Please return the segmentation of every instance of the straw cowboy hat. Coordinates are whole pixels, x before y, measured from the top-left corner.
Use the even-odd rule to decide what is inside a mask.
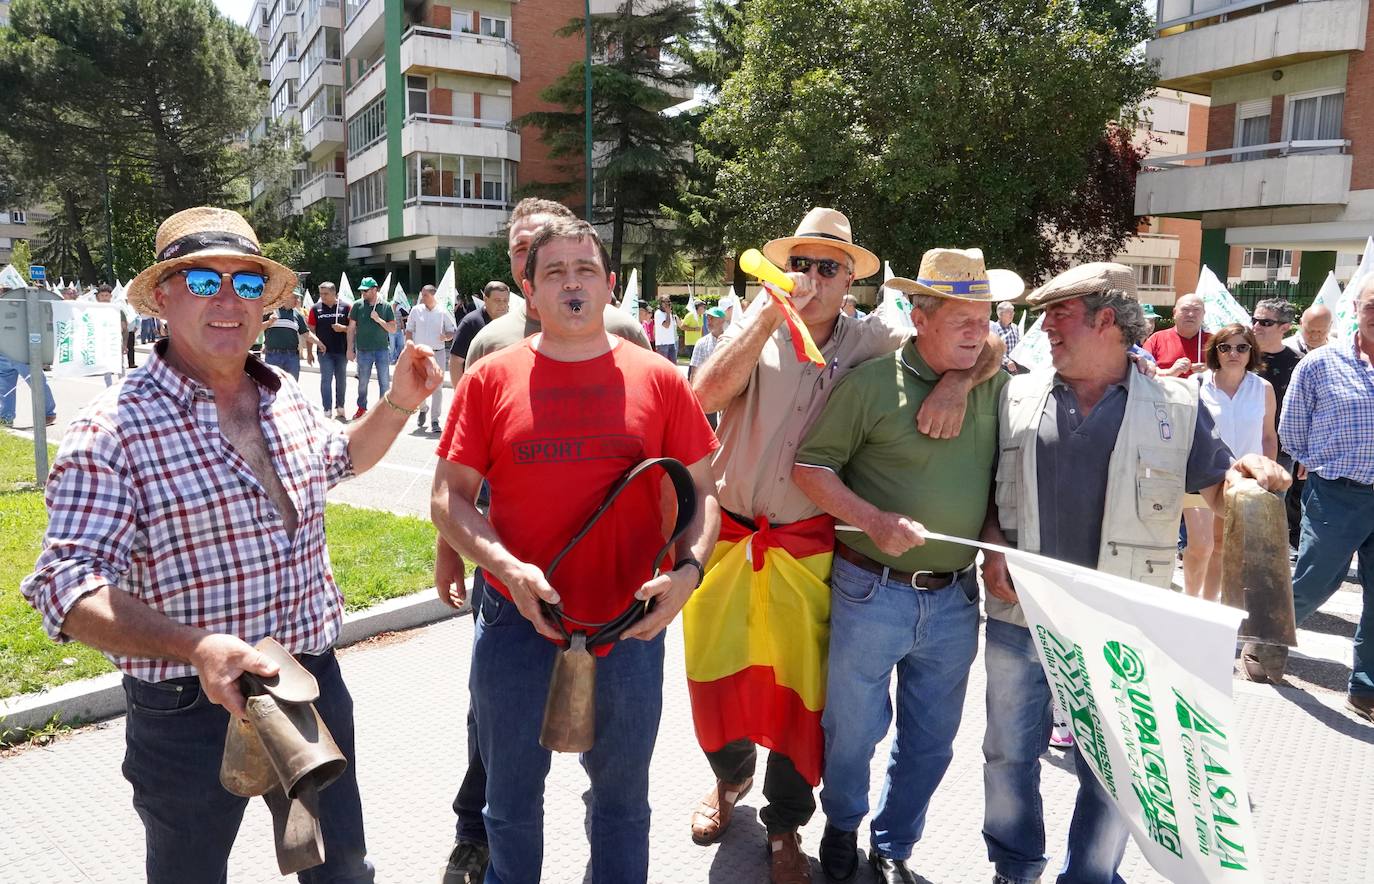
[[[214,207],[196,207],[173,214],[162,223],[157,232],[155,242],[156,263],[136,276],[126,289],[128,303],[139,313],[146,316],[161,316],[153,292],[160,281],[174,271],[194,267],[208,257],[230,257],[257,265],[267,279],[260,305],[264,313],[286,303],[297,282],[297,274],[285,266],[262,256],[260,246],[254,230],[238,212]]]
[[[1009,270],[987,269],[981,249],[962,249],[934,248],[924,253],[916,280],[898,276],[886,281],[883,285],[910,294],[921,294],[940,298],[992,303],[1011,300],[1020,296],[1025,290],[1024,282],[1017,274]]]
[[[853,243],[850,222],[843,213],[829,208],[818,207],[811,209],[796,229],[795,235],[771,240],[762,249],[763,254],[771,262],[786,270],[789,254],[794,246],[806,244],[824,245],[844,251],[854,260],[854,278],[861,279],[872,275],[880,269],[880,261],[875,254]]]

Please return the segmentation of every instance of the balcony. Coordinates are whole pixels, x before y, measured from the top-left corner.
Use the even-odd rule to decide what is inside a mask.
[[[344,9],[344,19],[343,50],[345,57],[361,54],[366,55],[383,43],[383,26],[382,22],[385,0],[364,0],[358,3],[347,0]]]
[[[1352,157],[1344,152],[1350,143],[1346,140],[1290,141],[1147,159],[1147,169],[1137,177],[1135,210],[1138,215],[1190,215],[1205,212],[1290,206],[1330,206],[1347,204],[1349,198]],[[1201,159],[1206,165],[1184,165]]]
[[[421,197],[407,200],[403,212],[403,229],[405,237],[428,236],[473,238],[485,240],[498,237],[509,216],[510,205],[504,201],[492,201],[439,197]]]
[[[290,57],[289,60],[282,64],[270,81],[269,92],[274,93],[279,89],[282,84],[288,80],[298,80],[300,71],[299,63],[296,57]]]
[[[339,0],[323,0],[315,6],[308,2],[302,5],[301,13],[299,17],[300,45],[308,45],[310,40],[316,31],[321,27],[341,28],[343,24]]]
[[[387,140],[385,135],[359,149],[347,155],[347,168],[348,180],[356,181],[387,166]]]
[[[1210,96],[1214,80],[1364,49],[1369,0],[1304,0],[1274,9],[1256,12],[1261,0],[1162,0],[1159,7],[1158,37],[1145,45],[1147,58],[1159,61],[1158,87]],[[1251,14],[1229,18],[1243,11]]]
[[[324,172],[305,182],[300,193],[300,200],[303,207],[307,208],[324,199],[344,199],[346,194],[346,187],[343,173],[333,172]]]
[[[463,32],[417,26],[409,29],[402,35],[401,50],[401,72],[440,70],[461,72],[470,74],[518,81],[520,77],[520,55],[514,44],[504,39]]]
[[[351,221],[348,226],[348,245],[352,248],[364,247],[383,242],[389,239],[389,228],[387,211],[382,209],[364,218]]]
[[[379,57],[345,92],[345,115],[350,117],[383,94],[385,87],[384,58]]]
[[[512,123],[429,114],[413,114],[404,119],[401,154],[406,155],[417,152],[462,155],[520,161],[520,138]]]
[[[342,87],[343,81],[342,65],[340,61],[332,59],[326,59],[316,64],[312,70],[302,70],[303,78],[297,94],[308,97],[314,96],[324,85]]]
[[[311,127],[304,132],[302,145],[308,156],[315,157],[320,153],[333,152],[344,143],[345,137],[344,120],[340,117],[325,117],[313,123]]]

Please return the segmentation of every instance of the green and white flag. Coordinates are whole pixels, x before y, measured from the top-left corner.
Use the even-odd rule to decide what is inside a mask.
[[[436,306],[445,312],[452,314],[457,299],[456,280],[456,272],[455,265],[451,262],[447,268],[436,289],[435,298]]]
[[[886,282],[894,276],[889,262],[884,261],[884,284],[879,293],[880,302],[876,311],[877,316],[889,327],[914,332],[915,328],[910,316],[912,307],[903,292],[887,286]]]
[[[1237,732],[1231,694],[1234,652],[1238,628],[1247,612],[1048,558],[998,547],[1004,554],[1052,693],[1071,723],[1077,748],[1126,821],[1144,857],[1165,879],[1178,884],[1249,884],[1262,881],[1258,840],[1239,749],[1244,737]],[[927,538],[985,546],[929,532]]]
[[[411,307],[411,304],[402,286],[399,282],[395,285],[390,302],[393,307],[400,307],[408,311]]]
[[[350,307],[354,300],[354,294],[348,279],[346,272],[341,275],[341,279],[337,292],[339,301]]]
[[[121,371],[121,308],[113,303],[103,304],[98,302],[54,301],[51,305],[53,315],[54,353],[52,368],[52,377],[77,377]]]
[[[392,289],[393,273],[388,273],[384,279],[378,291],[378,303],[390,303],[390,296]]]
[[[1034,370],[1052,366],[1049,338],[1042,328],[1044,315],[1042,312],[1028,330],[1023,333],[1016,347],[1007,355],[1010,360],[1023,368]]]
[[[1374,237],[1370,237],[1368,241],[1360,263],[1350,281],[1334,302],[1328,297],[1324,302],[1332,311],[1331,337],[1335,340],[1352,341],[1358,332],[1358,319],[1355,307],[1356,294],[1367,277],[1374,274]],[[1322,293],[1327,291],[1323,286]],[[1323,296],[1319,292],[1318,299]]]
[[[626,284],[624,296],[620,306],[633,317],[638,318],[640,305],[640,286],[637,268],[633,268]]]
[[[1252,322],[1250,314],[1235,299],[1210,268],[1204,265],[1201,271],[1197,285],[1196,294],[1203,299],[1205,310],[1202,328],[1212,334],[1227,324],[1238,323],[1249,329]]]
[[[12,289],[16,289],[28,287],[28,283],[22,275],[16,269],[13,264],[6,264],[3,269],[0,269],[0,286]]]

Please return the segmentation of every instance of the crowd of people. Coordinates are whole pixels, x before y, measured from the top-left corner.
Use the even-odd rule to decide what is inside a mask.
[[[590,782],[591,880],[644,883],[651,867],[649,773],[664,689],[664,630],[681,616],[688,688],[706,788],[682,835],[706,845],[728,837],[736,808],[760,775],[771,882],[811,882],[811,865],[799,833],[819,807],[827,820],[817,854],[829,880],[856,876],[862,823],[868,817],[867,858],[880,881],[909,884],[929,805],[950,762],[981,633],[987,670],[984,839],[994,883],[1030,884],[1047,872],[1046,813],[1072,816],[1059,882],[1116,882],[1129,831],[1124,819],[1075,746],[1079,790],[1073,807],[1042,807],[1038,770],[1053,725],[1051,692],[1002,554],[926,538],[928,530],[1023,550],[1170,589],[1181,523],[1198,545],[1214,528],[1186,511],[1222,512],[1226,486],[1246,478],[1277,494],[1305,474],[1293,590],[1300,621],[1335,591],[1357,551],[1366,604],[1355,642],[1348,708],[1368,720],[1374,707],[1374,647],[1368,643],[1374,550],[1374,279],[1357,293],[1358,334],[1325,344],[1315,310],[1286,343],[1292,308],[1265,301],[1253,323],[1203,334],[1201,305],[1181,298],[1174,327],[1152,334],[1129,267],[1095,262],[1061,273],[1024,297],[1048,336],[1053,369],[1009,372],[1006,303],[1025,294],[1015,274],[989,270],[979,249],[930,248],[914,276],[886,282],[910,300],[912,329],[857,311],[849,289],[881,268],[838,210],[817,207],[762,252],[791,277],[790,311],[773,295],[688,317],[698,329],[687,377],[675,365],[679,320],[666,302],[635,317],[611,303],[617,279],[596,231],[559,203],[529,198],[514,208],[507,233],[512,274],[525,298],[489,284],[480,310],[453,318],[423,289],[393,367],[389,346],[402,325],[369,278],[349,311],[327,285],[305,320],[293,314],[294,273],[262,255],[252,228],[236,213],[207,207],[176,213],[158,229],[156,262],[129,284],[129,303],[168,326],[147,362],[81,412],[63,438],[47,487],[49,522],[40,557],[21,589],[54,639],[98,647],[123,671],[129,711],[125,772],[146,831],[148,881],[221,880],[245,804],[218,781],[227,723],[245,712],[240,676],[278,671],[252,644],[270,634],[320,681],[319,712],[350,766],[319,798],[326,860],[301,881],[372,881],[354,763],[353,704],[333,653],[343,611],[325,547],[323,505],[328,488],[375,465],[411,417],[441,432],[432,497],[438,596],[474,614],[465,775],[454,798],[455,838],[444,879],[451,884],[538,882],[544,860],[542,796],[551,756],[538,736],[555,663],[565,649],[595,653],[595,743],[581,757]],[[674,547],[658,554],[673,508],[656,476],[626,485],[637,466],[660,457],[684,464],[696,501]],[[308,402],[295,382],[288,335],[307,340],[320,356],[323,411]],[[874,750],[896,728],[877,807],[869,807]],[[343,369],[356,360],[361,388],[353,421],[342,423]],[[1193,568],[1189,589],[1207,595],[1209,560]],[[444,345],[454,402],[441,420]],[[260,361],[249,350],[265,323],[272,336]],[[380,399],[368,408],[369,375],[377,371]],[[464,560],[478,567],[469,591]]]

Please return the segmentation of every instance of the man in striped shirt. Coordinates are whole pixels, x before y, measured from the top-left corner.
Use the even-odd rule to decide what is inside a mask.
[[[1295,368],[1280,418],[1279,433],[1285,449],[1306,469],[1300,543],[1293,581],[1295,612],[1298,624],[1319,608],[1339,588],[1352,557],[1358,554],[1360,579],[1363,589],[1363,610],[1354,637],[1354,657],[1346,707],[1357,715],[1374,723],[1374,623],[1370,616],[1374,601],[1374,278],[1367,278],[1356,296],[1358,326],[1352,340],[1339,339],[1310,353]],[[1262,681],[1263,670],[1245,660],[1249,677]],[[1243,658],[1253,657],[1254,649],[1247,645]]]
[[[343,429],[306,401],[295,382],[249,355],[265,312],[287,302],[296,280],[291,270],[262,256],[253,229],[235,212],[203,207],[176,213],[158,229],[157,262],[129,284],[129,302],[139,313],[166,319],[170,336],[119,386],[106,390],[72,423],[60,446],[46,489],[49,524],[34,572],[20,586],[55,641],[79,641],[103,651],[123,673],[128,710],[124,771],[145,829],[148,882],[222,881],[246,802],[221,787],[219,773],[229,715],[246,716],[238,678],[246,672],[271,677],[278,668],[252,645],[272,636],[314,674],[321,690],[316,706],[350,764],[319,799],[327,861],[301,875],[303,881],[370,882],[353,753],[352,703],[331,650],[341,626],[342,598],[333,578],[324,536],[324,502],[328,488],[377,464],[416,407],[442,380],[431,352],[408,344],[382,406]]]

